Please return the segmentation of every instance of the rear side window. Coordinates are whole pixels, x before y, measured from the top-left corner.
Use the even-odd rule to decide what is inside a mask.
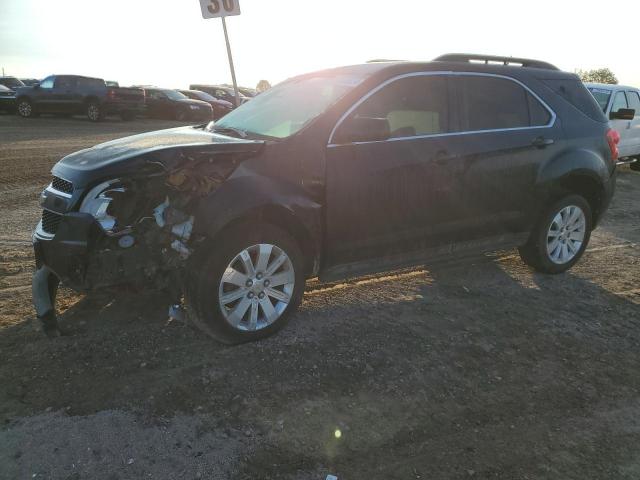
[[[448,132],[448,103],[447,80],[445,76],[413,76],[394,81],[375,93],[357,108],[353,116],[372,118],[387,118],[392,137],[406,137],[444,133]]]
[[[103,81],[99,79],[89,78],[83,78],[81,77],[77,79],[77,81],[78,87],[87,88],[99,88],[104,87],[107,85]]]
[[[554,92],[590,118],[599,122],[606,123],[607,119],[604,114],[598,103],[578,78],[555,78],[553,79],[540,79],[544,84]]]
[[[639,94],[635,91],[628,91],[627,94],[628,101],[629,107],[630,108],[635,110],[635,116],[638,117],[640,116],[640,98]]]
[[[60,76],[55,78],[55,88],[58,89],[65,89],[74,88],[76,84],[76,80],[72,77]]]
[[[460,120],[460,127],[462,131],[476,131],[543,126],[548,124],[551,119],[549,111],[528,91],[519,84],[508,79],[485,76],[461,76],[456,78],[459,94],[461,111]]]
[[[621,91],[622,92],[617,92],[614,97],[613,104],[611,110],[613,112],[617,112],[621,109],[627,109],[628,107],[627,99],[625,93]]]

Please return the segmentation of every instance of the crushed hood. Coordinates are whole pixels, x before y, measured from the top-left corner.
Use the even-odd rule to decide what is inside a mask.
[[[151,153],[184,148],[194,148],[209,150],[213,153],[247,153],[258,152],[266,142],[258,140],[243,139],[230,137],[211,132],[195,127],[180,127],[131,136],[100,144],[71,154],[65,157],[56,164],[52,170],[53,174],[70,181],[79,186],[85,185],[97,178],[104,178],[125,174],[139,166],[140,157],[147,156]]]

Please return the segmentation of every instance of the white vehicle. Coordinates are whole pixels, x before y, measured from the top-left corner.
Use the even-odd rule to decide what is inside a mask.
[[[610,121],[611,127],[620,134],[620,141],[618,145],[620,159],[627,163],[632,162],[630,167],[635,170],[640,170],[640,90],[636,88],[627,86],[595,83],[584,83],[595,98]]]

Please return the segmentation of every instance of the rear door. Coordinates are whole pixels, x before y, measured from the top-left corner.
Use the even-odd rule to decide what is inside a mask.
[[[327,149],[326,162],[327,232],[327,267],[360,260],[384,257],[395,253],[421,249],[429,244],[448,242],[460,227],[454,207],[459,194],[457,180],[458,164],[449,158],[450,144],[450,101],[448,76],[419,73],[398,77],[383,84],[353,106],[338,125]],[[384,119],[388,121],[391,138],[382,141],[332,142],[333,138],[340,138],[341,129],[349,130],[349,122],[358,117]]]
[[[631,120],[611,119],[610,122],[611,126],[620,134],[620,141],[618,145],[619,153],[619,157],[625,157],[633,154],[633,145],[634,141],[632,137],[632,133],[631,129],[633,121]],[[622,89],[613,93],[614,95],[610,112],[613,113],[617,112],[621,109],[628,109],[629,106],[626,94]]]
[[[532,91],[514,79],[497,75],[462,73],[453,77],[457,102],[458,132],[455,142],[451,142],[450,153],[460,164],[458,181],[460,194],[456,199],[456,214],[468,229],[464,236],[476,238],[499,236],[522,233],[529,228],[528,219],[535,206],[535,184],[540,165],[560,151],[563,136],[561,127],[554,114]]]
[[[75,113],[74,108],[74,102],[73,98],[76,88],[76,78],[71,76],[57,76],[54,83],[54,87],[52,92],[51,109],[50,111],[58,113]]]
[[[634,119],[631,123],[629,129],[630,155],[636,155],[640,154],[640,95],[637,90],[630,90],[626,92],[629,108],[634,109],[635,113]]]

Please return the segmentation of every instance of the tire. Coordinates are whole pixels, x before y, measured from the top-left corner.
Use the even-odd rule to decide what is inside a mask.
[[[86,107],[86,113],[89,120],[93,122],[97,122],[101,121],[104,117],[100,104],[96,102],[89,102]]]
[[[305,276],[303,255],[295,239],[282,229],[269,224],[248,222],[231,227],[216,238],[214,246],[202,248],[193,256],[190,269],[194,272],[188,277],[185,295],[190,320],[206,334],[225,344],[235,344],[253,341],[272,335],[285,326],[290,316],[300,304],[304,290]],[[248,272],[241,256],[247,253],[252,266],[256,268],[255,273]],[[282,261],[283,255],[287,258],[278,266],[276,259]],[[236,271],[230,276],[230,266]],[[261,251],[264,262],[259,261]],[[269,286],[270,281],[279,283]]]
[[[569,194],[554,203],[547,208],[535,226],[526,245],[519,248],[520,256],[525,263],[542,273],[555,274],[564,272],[571,268],[582,256],[588,244],[592,229],[592,212],[589,204],[584,197],[574,194]]]
[[[16,111],[21,117],[26,118],[31,118],[37,115],[36,114],[33,105],[29,99],[20,99],[17,103],[16,107]]]

